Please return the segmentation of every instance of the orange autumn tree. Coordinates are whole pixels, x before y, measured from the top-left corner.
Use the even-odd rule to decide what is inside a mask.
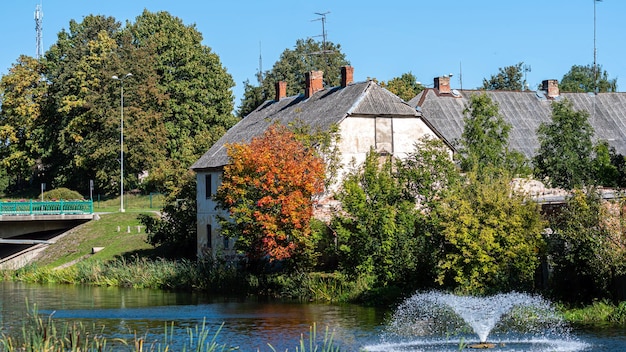
[[[231,164],[224,167],[223,181],[216,194],[216,200],[220,208],[228,210],[231,218],[222,220],[222,235],[237,238],[236,248],[244,253],[252,266],[262,260],[267,259],[271,262],[277,260],[288,260],[296,266],[309,265],[302,262],[312,259],[314,244],[311,236],[310,221],[312,217],[313,205],[312,195],[323,191],[325,167],[321,158],[316,155],[314,149],[306,146],[298,140],[296,135],[285,127],[280,125],[273,125],[260,137],[255,138],[248,144],[236,144],[226,145]]]

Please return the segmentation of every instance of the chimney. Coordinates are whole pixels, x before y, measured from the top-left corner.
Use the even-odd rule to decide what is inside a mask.
[[[305,74],[305,97],[307,98],[311,97],[315,93],[323,89],[323,71],[310,71]]]
[[[546,91],[548,99],[549,98],[554,98],[559,96],[560,94],[558,85],[558,81],[554,79],[549,79],[551,80],[546,80],[542,81],[542,90]]]
[[[353,76],[354,68],[350,66],[344,66],[342,67],[341,68],[341,87],[345,87],[350,84],[353,83]]]
[[[277,81],[275,87],[276,93],[275,97],[275,101],[280,101],[281,99],[286,97],[286,94],[287,82],[283,81]]]
[[[434,88],[438,90],[440,94],[449,94],[451,93],[450,84],[450,77],[448,76],[443,76],[441,77],[435,77],[434,80]]]

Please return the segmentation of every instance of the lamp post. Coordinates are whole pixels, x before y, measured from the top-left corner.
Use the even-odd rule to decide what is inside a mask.
[[[124,139],[124,96],[123,83],[126,78],[132,77],[132,73],[128,73],[121,78],[115,75],[111,78],[120,81],[120,112],[121,116],[120,131],[120,192],[120,212],[125,212],[124,203]]]

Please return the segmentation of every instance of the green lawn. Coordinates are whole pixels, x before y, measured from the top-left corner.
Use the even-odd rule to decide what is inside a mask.
[[[164,195],[151,196],[125,196],[125,213],[119,212],[119,198],[100,202],[94,201],[94,210],[98,215],[99,219],[90,221],[71,230],[49,247],[35,259],[37,265],[58,267],[82,260],[101,260],[105,261],[117,256],[137,254],[150,255],[153,247],[146,242],[147,236],[145,226],[141,225],[137,218],[140,213],[151,213],[156,214],[161,208],[164,202]],[[100,251],[92,255],[93,247],[105,247]]]

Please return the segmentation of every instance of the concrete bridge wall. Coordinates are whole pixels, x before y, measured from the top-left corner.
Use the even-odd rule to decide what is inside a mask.
[[[0,239],[8,239],[30,233],[46,231],[69,229],[88,221],[94,219],[95,214],[61,214],[57,215],[0,215]]]

